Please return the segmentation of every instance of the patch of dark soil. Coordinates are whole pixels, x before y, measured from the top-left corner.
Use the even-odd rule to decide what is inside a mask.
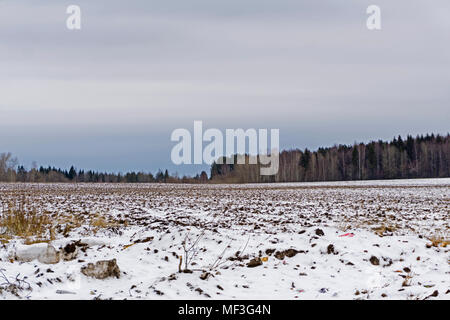
[[[247,265],[247,267],[251,268],[259,266],[263,264],[261,259],[258,257],[256,258],[255,258],[251,260],[250,261]]]

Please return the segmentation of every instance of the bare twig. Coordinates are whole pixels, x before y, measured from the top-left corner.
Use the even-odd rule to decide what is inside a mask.
[[[198,245],[200,241],[206,233],[207,228],[206,227],[207,225],[204,221],[199,227],[201,230],[200,234],[194,240],[190,241],[190,236],[191,230],[189,229],[182,243],[184,254],[184,270],[188,270],[188,266],[192,263],[198,254],[199,250]],[[213,223],[219,215],[219,212],[213,213],[207,213],[207,217],[212,214],[212,219],[207,223],[209,224]],[[227,210],[226,208],[222,213],[223,215]],[[179,268],[179,272],[181,272],[181,268]]]
[[[222,261],[222,260],[224,256],[226,251],[227,251],[231,244],[233,240],[231,240],[229,244],[226,246],[222,252],[215,261],[210,267],[209,270],[212,271],[216,269],[225,263],[227,261]]]

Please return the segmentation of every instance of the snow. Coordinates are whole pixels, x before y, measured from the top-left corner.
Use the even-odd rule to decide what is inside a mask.
[[[25,245],[23,239],[12,239],[0,246],[0,268],[9,281],[13,282],[18,274],[31,287],[19,291],[19,297],[5,290],[0,290],[0,299],[167,299],[444,299],[450,299],[449,246],[429,246],[431,236],[441,236],[448,241],[449,219],[450,179],[420,179],[414,180],[238,185],[176,185],[160,184],[128,185],[106,184],[0,184],[0,208],[23,193],[27,194],[27,206],[57,217],[79,217],[82,223],[64,236],[60,232],[51,243],[58,250],[75,241],[88,245],[79,251],[75,260],[44,265],[36,259],[47,243]],[[79,269],[91,262],[116,258],[122,277],[101,280],[85,277]],[[182,243],[187,237],[191,243],[197,240],[196,253],[189,268],[193,273],[179,273],[179,256],[184,256]],[[111,222],[126,221],[95,229],[89,222],[100,214]],[[294,257],[275,258],[276,252],[292,248],[298,251]],[[249,268],[246,264],[255,257],[268,258],[260,266]],[[27,262],[21,262],[11,258],[12,253],[27,254]],[[379,265],[373,265],[370,260],[373,256],[379,259]],[[3,279],[0,275],[0,289]],[[207,278],[200,276],[209,273]]]

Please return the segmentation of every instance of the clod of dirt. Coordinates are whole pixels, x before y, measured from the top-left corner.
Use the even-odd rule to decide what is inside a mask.
[[[423,299],[426,300],[432,297],[437,297],[439,294],[438,290],[435,290],[433,293],[425,298]]]
[[[403,271],[407,273],[410,273],[411,271],[411,269],[407,267],[406,267],[402,269],[404,270]]]
[[[161,291],[156,289],[154,289],[154,291],[156,294],[161,296],[165,294]]]
[[[71,253],[75,252],[76,250],[76,246],[75,242],[74,242],[67,244],[64,248],[64,252],[68,254]]]
[[[329,244],[331,245],[328,245],[327,250],[327,254],[333,254],[335,253],[335,249],[333,244]]]
[[[228,260],[231,261],[242,261],[247,259],[250,257],[247,255],[242,256],[236,255],[235,256],[229,257]]]
[[[275,251],[275,249],[266,249],[265,253],[267,254],[265,255],[271,256]]]
[[[250,268],[259,266],[263,264],[261,259],[258,257],[256,258],[255,258],[251,260],[250,261],[246,266]]]
[[[109,277],[113,277],[120,278],[120,270],[116,262],[116,258],[111,260],[107,260],[97,261],[95,264],[91,263],[87,264],[89,265],[81,267],[81,271],[84,275],[98,279],[104,279]]]
[[[202,289],[198,287],[199,288],[197,288],[194,290],[200,294],[202,294],[204,291]]]
[[[147,237],[147,238],[135,240],[134,243],[144,243],[152,241],[154,238],[155,237]]]
[[[375,256],[371,256],[370,261],[372,265],[379,265],[379,259]]]
[[[77,257],[78,249],[77,251],[77,246],[75,242],[73,242],[68,244],[63,248],[62,253],[62,257],[64,261],[69,261],[74,259]]]
[[[200,277],[201,280],[207,280],[210,274],[209,272],[204,272]]]
[[[293,257],[300,252],[294,249],[286,249],[288,250],[280,251],[275,252],[275,255],[274,255],[277,259],[282,260],[286,257]]]
[[[323,230],[319,229],[316,229],[315,232],[316,235],[319,236],[324,236],[324,234]]]
[[[172,281],[177,279],[176,274],[172,274],[168,277],[168,281]]]
[[[298,252],[297,250],[293,249],[287,249],[289,250],[285,250],[284,252],[287,257],[294,257]]]

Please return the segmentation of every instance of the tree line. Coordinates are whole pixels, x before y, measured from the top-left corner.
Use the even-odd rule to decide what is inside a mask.
[[[427,134],[414,137],[408,135],[405,140],[400,136],[386,142],[381,140],[349,145],[337,145],[326,148],[319,148],[315,151],[295,149],[282,151],[279,156],[279,170],[277,174],[272,176],[260,176],[260,164],[227,164],[223,158],[222,164],[215,162],[211,165],[210,179],[204,170],[194,177],[173,175],[169,174],[167,170],[159,170],[156,174],[140,172],[129,172],[125,174],[78,170],[73,166],[68,170],[52,167],[39,167],[35,164],[28,170],[10,153],[0,153],[0,182],[63,182],[118,183],[151,183],[155,182],[164,183],[244,183],[332,181],[355,180],[450,177],[450,135]]]
[[[413,137],[409,134],[404,140],[400,135],[387,142],[379,140],[366,143],[356,143],[352,145],[337,145],[312,151],[308,149],[300,150],[299,149],[282,151],[279,157],[279,169],[278,174],[271,176],[263,176],[259,174],[260,165],[238,164],[219,164],[214,162],[211,167],[211,180],[216,182],[243,183],[274,182],[299,182],[386,179],[421,178],[429,178],[450,177],[450,138],[448,133],[446,136],[429,134]]]
[[[13,157],[11,153],[0,153],[0,182],[39,182],[43,183],[50,182],[109,183],[202,183],[207,182],[208,178],[205,171],[193,177],[187,176],[179,177],[176,175],[170,175],[167,169],[165,171],[159,170],[156,174],[140,172],[129,172],[124,174],[116,173],[99,172],[91,170],[87,171],[83,170],[77,170],[72,165],[69,170],[65,170],[53,167],[45,167],[41,166],[38,168],[34,163],[31,169],[27,170],[23,165],[18,165],[17,157]]]

